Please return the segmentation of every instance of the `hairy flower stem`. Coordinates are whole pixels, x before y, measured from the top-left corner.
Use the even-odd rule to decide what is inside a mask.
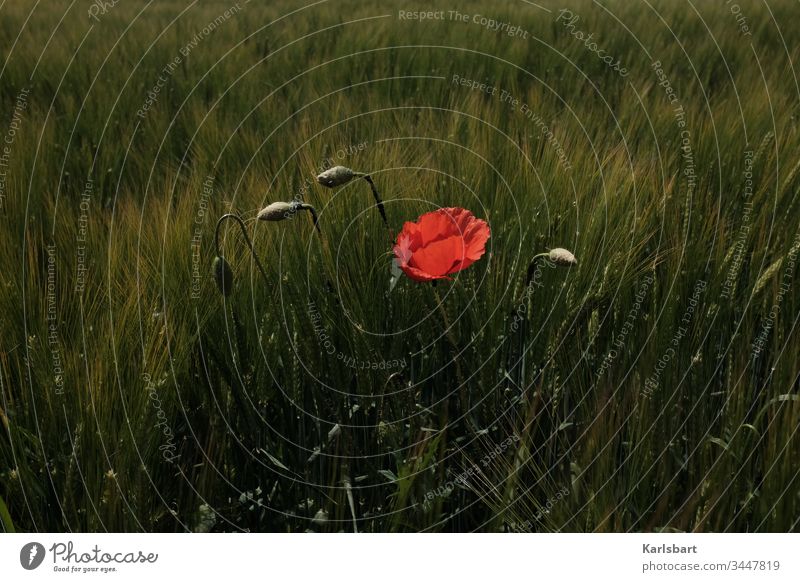
[[[372,179],[368,174],[363,174],[363,179],[367,181],[370,186],[377,205],[379,211],[381,215],[383,221],[387,228],[389,228],[388,221],[384,206],[377,189]]]
[[[438,309],[442,315],[445,326],[446,332],[445,332],[453,350],[453,360],[455,365],[457,378],[459,385],[459,396],[461,408],[461,413],[465,418],[468,410],[467,395],[467,388],[465,383],[458,356],[458,345],[453,334],[450,322],[449,317],[443,304],[437,288],[433,286]]]
[[[532,257],[526,272],[525,284],[520,295],[516,299],[509,316],[511,323],[511,335],[509,339],[508,364],[508,373],[516,375],[516,383],[521,386],[526,387],[526,369],[525,344],[528,333],[528,322],[534,287],[531,286],[536,274],[537,264],[540,260],[548,257],[550,253],[540,253]]]
[[[526,275],[526,280],[525,285],[526,289],[530,284],[532,280],[535,273],[536,264],[539,259],[544,258],[549,256],[549,253],[541,253],[534,256],[529,264]]]
[[[237,214],[229,213],[219,218],[216,225],[215,234],[215,245],[217,256],[222,256],[221,251],[219,237],[221,225],[226,220],[231,219],[238,223],[250,251],[262,276],[263,276],[265,282],[269,287],[269,280],[263,267],[255,251],[245,225],[241,218]]]
[[[311,214],[312,218],[313,224],[317,231],[320,236],[322,235],[321,230],[318,223],[318,216],[316,211],[314,207],[308,204],[303,203],[299,203],[297,207],[298,209],[307,210]]]

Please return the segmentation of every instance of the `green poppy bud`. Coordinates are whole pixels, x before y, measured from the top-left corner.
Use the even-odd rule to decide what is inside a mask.
[[[220,292],[225,297],[229,296],[233,289],[233,273],[227,261],[222,256],[216,256],[212,265],[212,270],[215,283]]]

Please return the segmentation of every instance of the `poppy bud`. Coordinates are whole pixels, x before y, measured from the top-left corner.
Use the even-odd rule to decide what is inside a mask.
[[[270,204],[258,212],[257,217],[258,220],[273,221],[280,221],[285,219],[297,210],[297,205],[285,202],[275,202]]]
[[[570,267],[571,266],[577,265],[577,261],[574,255],[568,250],[561,248],[556,248],[549,251],[548,257],[551,262],[558,266]]]
[[[257,213],[257,220],[272,221],[280,221],[291,217],[300,210],[305,210],[310,212],[315,228],[321,233],[318,223],[318,217],[316,211],[313,206],[296,201],[291,202],[275,202],[270,204]]]
[[[222,256],[216,256],[212,265],[212,271],[216,286],[222,294],[225,297],[229,296],[233,288],[233,273],[227,261]]]
[[[363,175],[343,166],[335,166],[323,172],[317,176],[317,180],[320,184],[329,188],[332,188],[346,184],[355,177],[359,177]]]
[[[343,166],[336,166],[323,172],[317,176],[317,181],[322,185],[331,188],[343,185],[349,182],[354,178],[364,178],[369,184],[382,219],[388,228],[388,222],[384,206],[379,193],[372,179],[369,174],[358,172]]]

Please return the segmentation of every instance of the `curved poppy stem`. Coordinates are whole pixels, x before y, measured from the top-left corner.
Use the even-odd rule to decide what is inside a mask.
[[[299,203],[297,207],[298,209],[307,210],[311,214],[314,227],[315,227],[319,235],[321,236],[321,230],[318,223],[318,216],[316,211],[314,207],[309,204],[303,203]]]
[[[269,287],[269,280],[256,252],[249,236],[244,221],[236,214],[232,213],[228,213],[219,218],[216,225],[215,232],[215,245],[217,256],[222,256],[219,240],[220,227],[225,220],[231,219],[238,223],[245,239],[247,245],[256,263],[258,268],[266,283]]]
[[[509,371],[519,366],[520,382],[525,385],[524,375],[525,371],[524,346],[527,335],[527,330],[529,314],[528,306],[532,300],[533,290],[531,286],[540,260],[548,257],[550,253],[540,253],[533,256],[527,269],[525,283],[521,295],[517,296],[509,315],[511,322],[512,335],[516,336],[515,342],[519,342],[518,345],[512,344],[510,346],[512,360],[510,364]]]
[[[525,281],[521,296],[517,297],[514,305],[518,306],[524,302],[527,304],[528,301],[531,297],[531,291],[530,286],[536,273],[537,264],[540,259],[548,257],[550,253],[539,253],[532,258],[527,269]],[[518,307],[517,309],[512,309],[510,316],[513,320],[517,314]]]
[[[381,215],[382,219],[385,224],[387,228],[389,228],[388,221],[384,206],[377,189],[369,174],[363,174],[363,179],[367,181],[370,186],[379,211]]]
[[[517,300],[517,304],[530,298],[530,292],[529,288],[535,276],[537,267],[537,263],[540,259],[549,257],[549,253],[539,253],[532,258],[527,269],[525,283],[522,296]],[[514,313],[512,310],[512,317]]]
[[[532,280],[535,273],[536,262],[541,258],[549,256],[549,253],[541,253],[534,256],[529,264],[526,275],[525,287],[529,286]]]

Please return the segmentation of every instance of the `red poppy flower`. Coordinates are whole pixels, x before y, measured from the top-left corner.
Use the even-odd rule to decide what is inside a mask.
[[[415,222],[406,222],[398,236],[394,249],[394,253],[401,268],[405,274],[414,280],[422,282],[440,279],[449,279],[448,275],[461,271],[482,257],[485,251],[485,245],[490,236],[489,225],[483,220],[477,219],[470,211],[462,208],[443,208],[436,211],[424,214]]]

